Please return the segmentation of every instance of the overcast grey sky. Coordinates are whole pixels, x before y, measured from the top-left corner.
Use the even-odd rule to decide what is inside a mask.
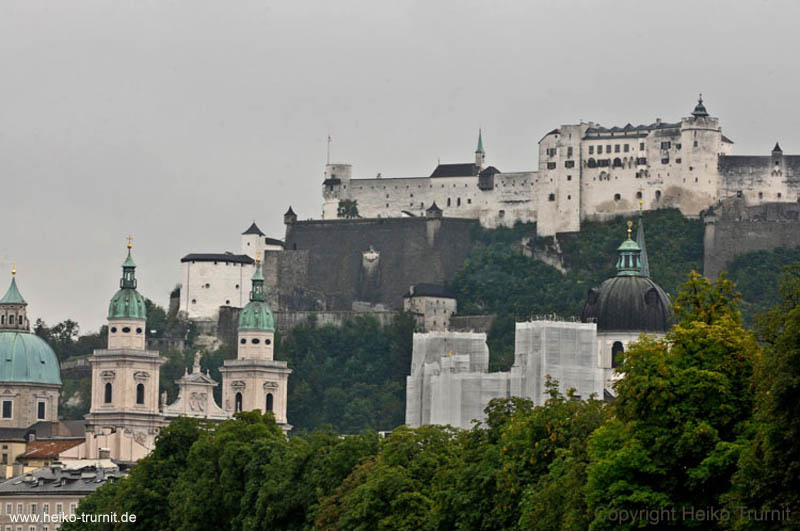
[[[333,136],[333,161],[352,163],[356,177],[428,175],[436,162],[472,161],[478,126],[483,127],[487,161],[504,171],[535,169],[538,141],[549,129],[584,118],[609,126],[677,119],[690,113],[699,90],[740,154],[767,154],[777,138],[786,152],[800,153],[800,112],[797,105],[800,4],[791,2],[739,1],[551,1],[428,1],[74,0],[70,1],[0,0],[0,187],[3,227],[0,231],[0,292],[7,286],[11,260],[18,261],[18,281],[33,320],[40,316],[50,323],[73,317],[88,331],[104,323],[108,301],[117,288],[128,233],[134,235],[140,292],[162,304],[179,278],[179,258],[189,252],[238,251],[240,234],[254,218],[268,235],[283,238],[282,214],[291,203],[301,218],[319,217],[327,133]]]

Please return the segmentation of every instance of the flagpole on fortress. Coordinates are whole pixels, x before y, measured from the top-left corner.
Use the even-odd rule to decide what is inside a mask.
[[[330,165],[330,151],[331,139],[332,141],[330,134],[328,134],[327,141],[327,165]]]

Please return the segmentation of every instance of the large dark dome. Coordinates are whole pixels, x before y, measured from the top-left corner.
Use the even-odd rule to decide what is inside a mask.
[[[581,317],[582,322],[596,322],[598,331],[631,331],[666,332],[670,326],[672,315],[670,298],[660,287],[648,277],[638,276],[617,276],[606,280],[598,287],[590,289]]]

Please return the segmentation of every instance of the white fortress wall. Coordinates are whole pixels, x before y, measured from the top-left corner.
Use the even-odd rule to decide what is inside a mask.
[[[196,261],[198,262],[182,262],[181,267],[181,276],[182,284],[180,296],[180,311],[186,312],[190,319],[216,319],[220,306],[232,306],[243,307],[249,299],[250,280],[255,270],[254,264],[246,264],[230,262]]]

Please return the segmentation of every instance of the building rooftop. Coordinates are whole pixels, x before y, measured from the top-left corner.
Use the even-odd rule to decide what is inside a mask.
[[[227,262],[249,264],[254,263],[254,259],[247,255],[243,254],[236,254],[229,252],[223,253],[196,253],[188,254],[181,259],[181,262]]]
[[[27,443],[26,452],[17,458],[21,460],[28,459],[34,459],[57,458],[60,454],[85,442],[85,438],[65,438],[63,439],[55,439],[35,440]]]
[[[479,167],[473,163],[460,163],[456,164],[439,164],[430,176],[431,178],[446,177],[460,177],[477,176],[479,171]]]
[[[82,496],[93,492],[106,482],[118,480],[126,474],[118,465],[109,460],[74,460],[68,465],[56,465],[41,469],[0,482],[0,496],[27,495],[50,495],[57,494]]]
[[[259,235],[264,236],[264,234],[257,226],[255,222],[254,220],[253,222],[249,228],[241,234],[244,235],[255,234]]]

